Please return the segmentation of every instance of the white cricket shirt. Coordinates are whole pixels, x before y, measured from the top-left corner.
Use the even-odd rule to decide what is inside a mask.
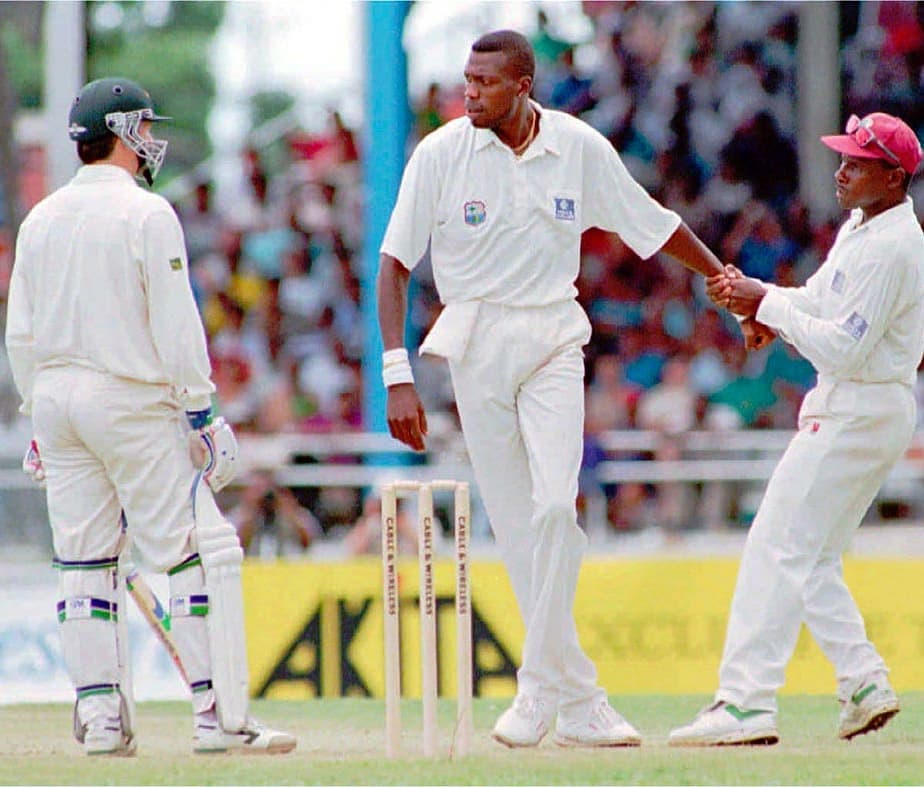
[[[454,120],[422,139],[407,164],[381,250],[412,270],[430,244],[435,283],[444,304],[475,300],[518,306],[542,306],[575,297],[575,281],[579,273],[581,233],[590,226],[613,231],[643,259],[653,255],[680,225],[680,216],[658,204],[630,175],[612,145],[589,125],[567,114],[533,105],[541,114],[539,134],[519,159],[490,129],[476,129],[466,117]]]
[[[915,217],[910,197],[902,203],[861,224],[862,214],[856,209],[841,228],[824,263],[802,288],[787,288],[770,285],[757,313],[757,320],[776,330],[817,368],[821,380],[875,383],[892,382],[913,385],[924,348],[924,234]]]
[[[9,295],[6,338],[14,379],[23,399],[23,412],[30,413],[33,382],[42,368],[76,365],[143,382],[170,385],[184,409],[208,408],[213,387],[204,332],[189,283],[187,258],[182,230],[173,209],[165,199],[140,187],[126,170],[116,166],[96,164],[81,167],[71,181],[36,205],[20,227]]]

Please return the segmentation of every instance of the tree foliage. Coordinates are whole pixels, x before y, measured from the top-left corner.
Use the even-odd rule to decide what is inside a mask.
[[[206,125],[216,92],[209,61],[212,40],[224,18],[226,3],[218,2],[164,0],[160,2],[108,1],[84,3],[86,18],[86,76],[88,80],[106,76],[123,76],[137,80],[151,93],[158,111],[174,119],[166,133],[170,141],[170,153],[159,183],[164,183],[173,174],[185,171],[205,159],[211,151]],[[14,227],[19,217],[15,199],[17,170],[12,142],[12,121],[19,109],[41,109],[44,91],[42,22],[43,2],[0,2],[0,222],[11,216]]]
[[[14,92],[18,96],[19,107],[32,109],[39,108],[42,102],[42,57],[41,50],[30,43],[29,38],[18,25],[9,20],[4,20],[0,25],[0,48],[5,53],[8,76]]]
[[[41,94],[41,61],[38,44],[42,17],[42,4],[38,2],[4,3],[0,6],[0,218],[4,230],[17,227],[21,218],[21,209],[18,198],[18,169],[14,140],[14,120],[21,107],[39,107]]]
[[[292,94],[284,90],[265,90],[255,93],[250,99],[251,127],[256,128],[294,108],[296,101]]]
[[[210,70],[209,53],[212,39],[224,16],[225,2],[170,2],[163,16],[153,17],[144,2],[87,4],[88,16],[87,79],[116,75],[135,79],[152,94],[157,111],[173,118],[169,130],[170,150],[162,179],[195,165],[211,152],[206,123],[215,95],[215,84]]]

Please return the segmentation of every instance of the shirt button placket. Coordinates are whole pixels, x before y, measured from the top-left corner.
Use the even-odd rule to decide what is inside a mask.
[[[512,170],[513,197],[512,201],[513,209],[513,214],[512,218],[515,226],[520,226],[526,223],[527,218],[526,214],[528,201],[528,184],[522,160],[514,158]]]

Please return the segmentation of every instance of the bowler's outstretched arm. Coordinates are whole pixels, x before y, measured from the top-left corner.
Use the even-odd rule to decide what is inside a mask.
[[[701,274],[706,277],[724,274],[724,267],[715,255],[683,221],[664,244],[660,250],[681,262],[684,266]]]
[[[685,223],[681,222],[679,226],[663,245],[660,250],[681,262],[684,266],[701,274],[707,278],[727,276],[724,266],[712,252]],[[757,349],[770,342],[774,334],[754,319],[751,313],[740,323],[745,340],[745,346],[749,349]],[[730,308],[727,303],[721,305]]]

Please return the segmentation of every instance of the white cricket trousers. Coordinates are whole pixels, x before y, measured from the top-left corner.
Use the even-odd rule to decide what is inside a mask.
[[[584,705],[606,695],[597,687],[595,666],[580,648],[573,613],[574,596],[586,538],[577,524],[576,501],[583,440],[584,392],[583,345],[590,339],[590,323],[577,301],[569,301],[543,307],[514,307],[482,303],[462,360],[449,363],[464,435],[476,480],[525,623],[526,633],[518,679],[518,693],[543,696],[562,713],[580,713]]]
[[[32,417],[34,434],[47,474],[47,499],[56,557],[63,561],[84,561],[112,557],[119,553],[123,509],[132,541],[151,568],[164,571],[188,557],[195,545],[190,489],[196,471],[189,457],[182,411],[176,405],[167,386],[153,385],[116,377],[86,368],[70,366],[45,369],[36,376]]]
[[[887,671],[883,660],[867,637],[863,619],[844,581],[841,556],[890,470],[908,447],[915,423],[915,403],[909,387],[896,383],[871,384],[822,382],[807,395],[800,411],[799,430],[772,475],[745,545],[732,604],[716,698],[749,709],[776,710],[776,692],[784,681],[784,670],[792,655],[803,621],[836,671],[839,698],[846,701],[869,674]]]

